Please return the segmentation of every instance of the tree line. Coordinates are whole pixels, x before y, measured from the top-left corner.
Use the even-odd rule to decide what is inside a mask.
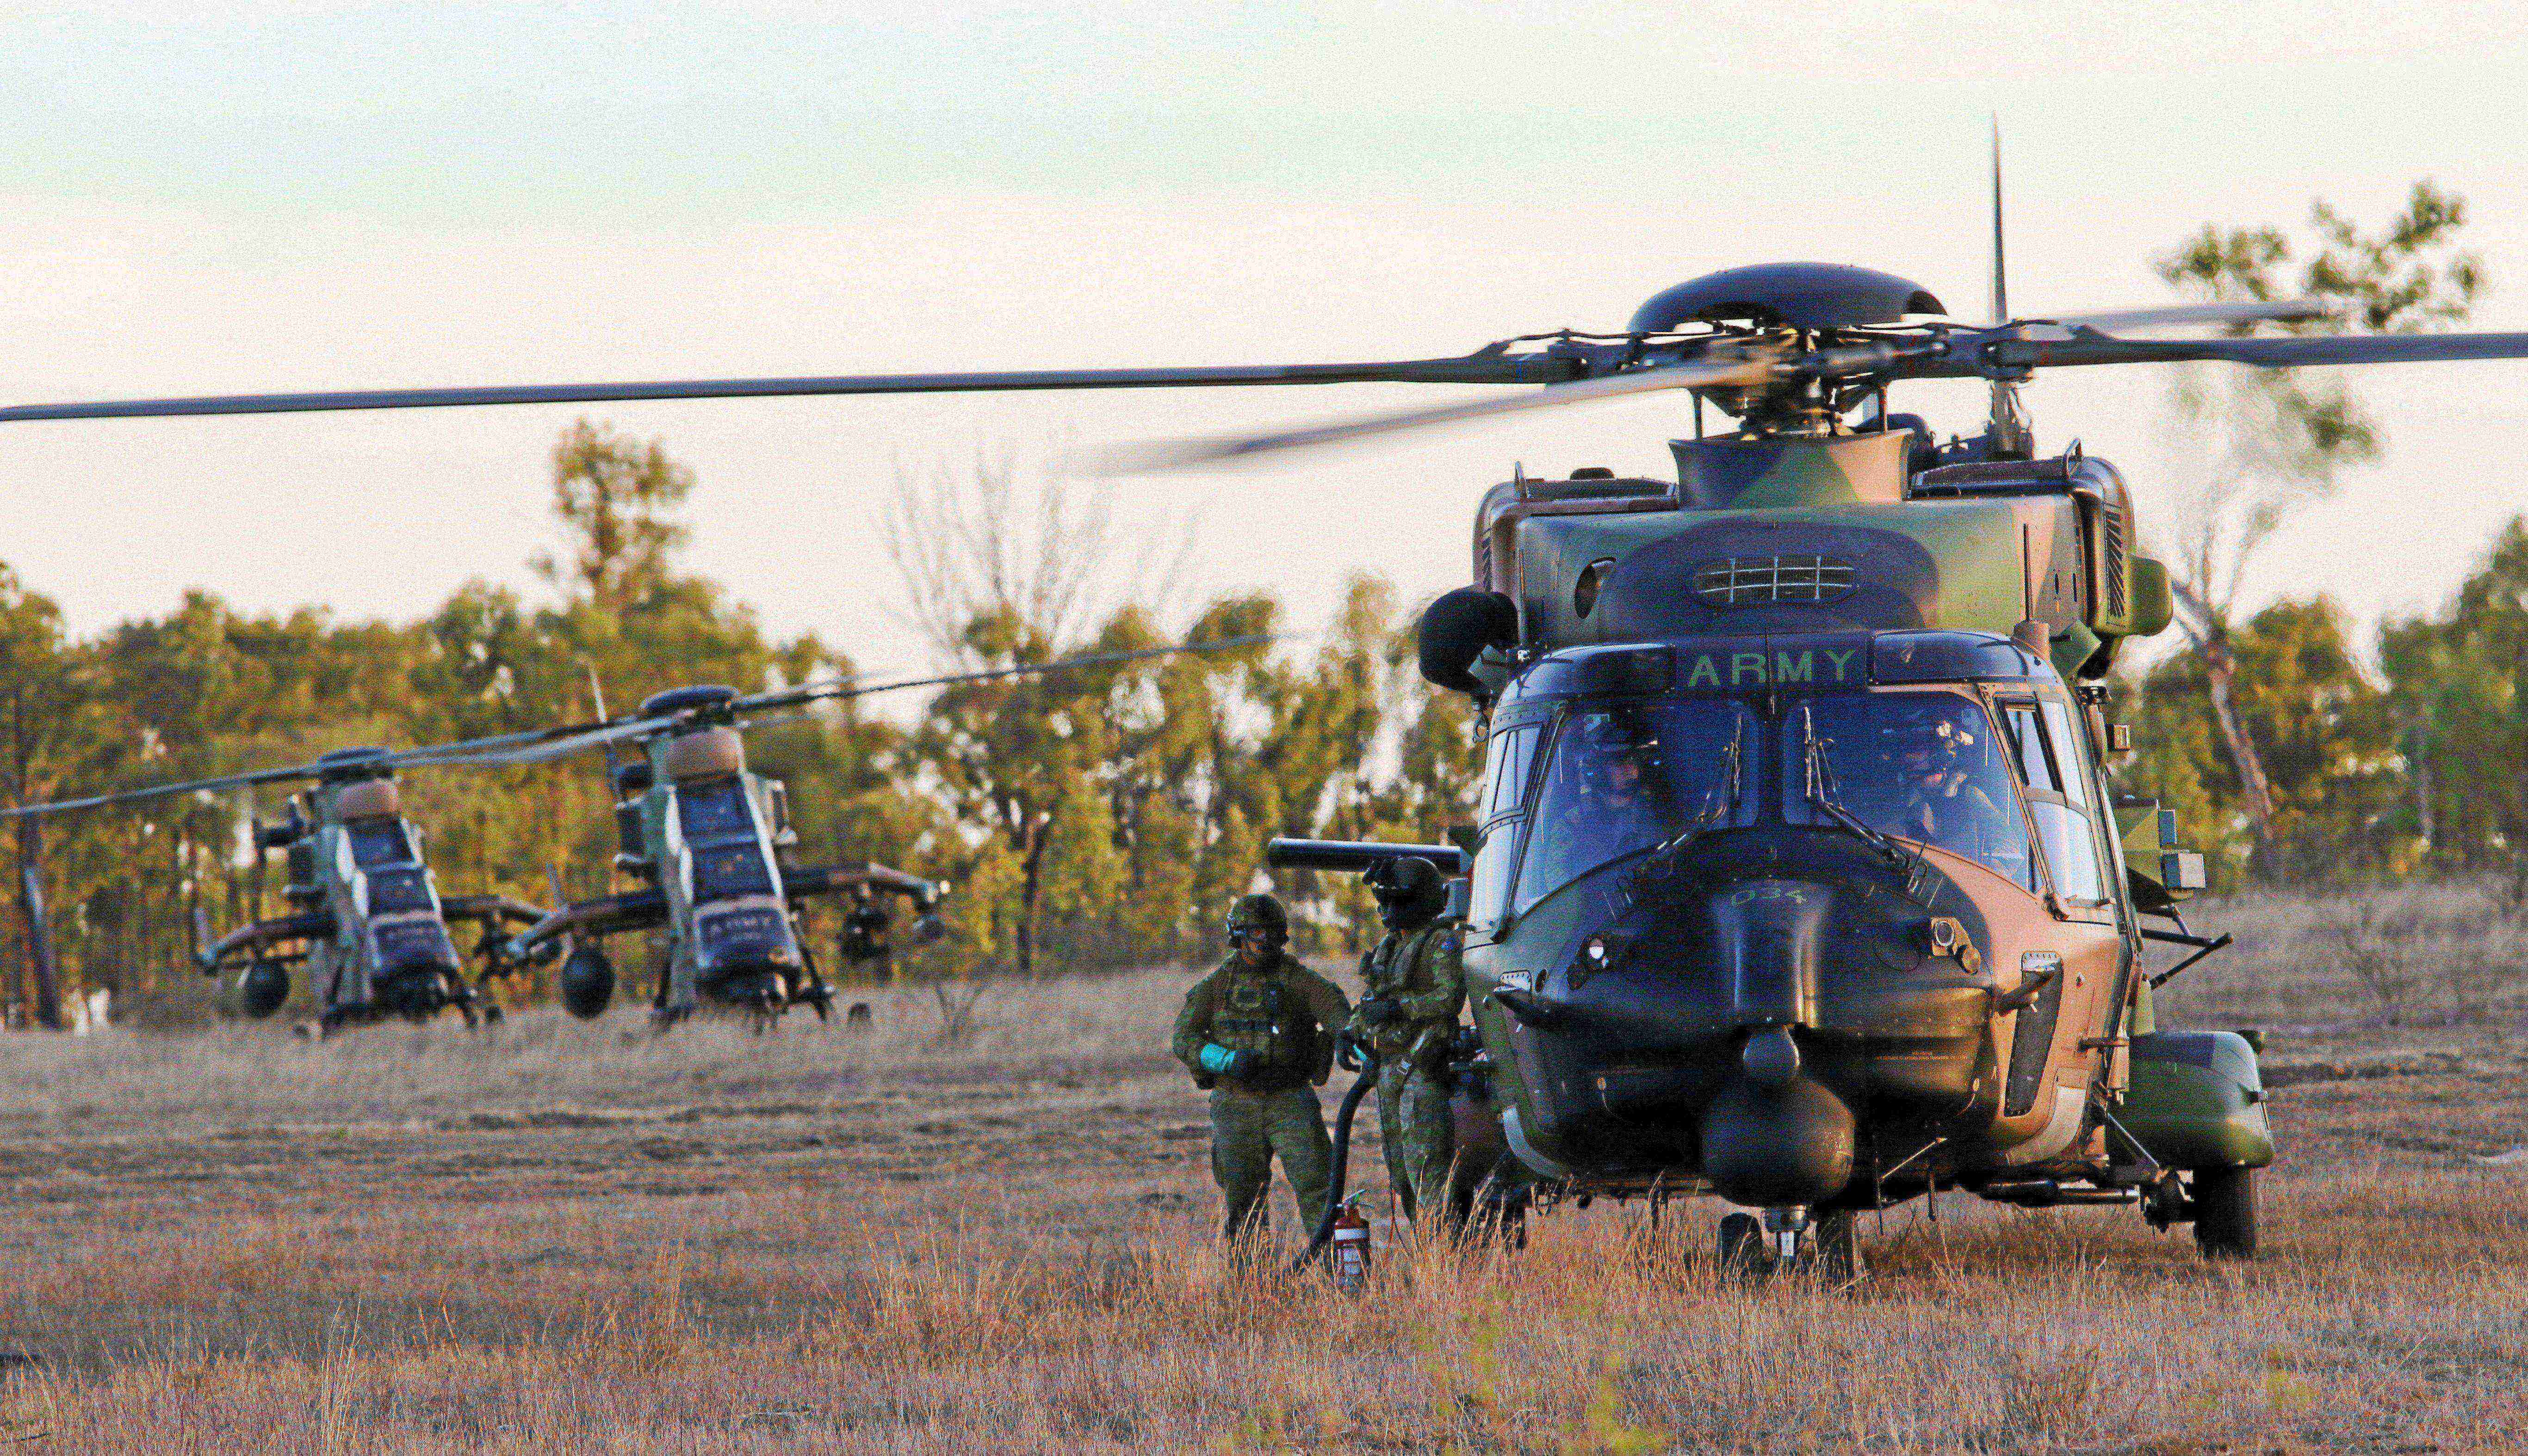
[[[1318,639],[947,689],[906,713],[847,703],[751,731],[754,764],[787,780],[806,857],[869,858],[952,883],[948,940],[913,962],[921,975],[1031,974],[1182,960],[1207,953],[1226,904],[1253,884],[1268,836],[1442,838],[1465,817],[1477,752],[1465,701],[1425,687],[1411,668],[1409,605],[1364,575]],[[2385,436],[2344,379],[2289,371],[2182,374],[2173,398],[2184,465],[2142,494],[2175,502],[2158,537],[2179,590],[2179,648],[2117,685],[2138,750],[2118,771],[2125,790],[2170,803],[2226,884],[2449,872],[2493,875],[2528,907],[2528,525],[2515,521],[2441,610],[2384,624],[2370,654],[2323,596],[2241,608],[2238,583],[2293,510],[2331,492],[2342,468],[2381,458]],[[545,727],[696,681],[758,689],[851,672],[851,644],[771,635],[727,588],[684,569],[679,516],[696,481],[662,446],[581,422],[554,447],[553,505],[565,549],[532,563],[551,589],[539,598],[478,581],[414,622],[339,621],[320,609],[249,614],[197,591],[165,614],[73,639],[52,600],[0,565],[0,795],[15,804],[296,761],[350,744],[413,745]],[[901,479],[883,530],[904,616],[943,666],[1001,666],[1076,653],[1280,633],[1291,624],[1269,592],[1180,601],[1167,561],[1114,529],[1097,498],[1055,486],[1022,492],[1007,461]],[[68,991],[100,985],[168,1015],[202,1015],[212,1001],[185,960],[194,907],[231,925],[253,910],[241,796],[176,799],[47,821],[40,863]],[[2206,227],[2159,262],[2179,291],[2205,298],[2320,297],[2376,331],[2462,322],[2486,286],[2481,262],[2459,247],[2464,202],[2424,182],[2374,231],[2320,202],[2301,229]],[[612,852],[609,800],[597,762],[409,773],[405,797],[447,891],[502,890],[537,902],[603,891]],[[1354,951],[1372,928],[1365,895],[1343,877],[1289,877],[1304,949]],[[0,1001],[29,1005],[23,923],[10,917]],[[19,886],[19,845],[0,841],[0,868]]]
[[[786,781],[805,858],[869,858],[951,883],[945,943],[908,958],[910,973],[960,978],[987,968],[1025,974],[1178,961],[1207,952],[1229,901],[1250,888],[1272,834],[1435,837],[1458,817],[1476,755],[1461,700],[1421,690],[1394,590],[1362,576],[1323,637],[945,689],[905,713],[849,702],[750,730],[751,763]],[[168,613],[73,639],[54,602],[0,564],[0,796],[20,804],[294,762],[354,743],[401,747],[529,729],[627,709],[654,691],[703,681],[760,689],[851,673],[852,652],[815,634],[776,638],[725,587],[683,569],[676,514],[696,483],[660,446],[582,422],[555,446],[553,509],[568,546],[533,564],[553,589],[548,600],[478,581],[414,622],[339,621],[318,608],[258,615],[195,591]],[[1011,666],[1080,653],[1283,634],[1287,613],[1270,594],[1236,594],[1172,609],[1165,599],[1100,599],[1123,544],[1096,502],[1054,486],[1021,511],[1011,470],[988,460],[955,477],[902,481],[888,530],[909,620],[948,667]],[[101,985],[157,1015],[198,1017],[214,1001],[185,959],[195,906],[226,926],[253,911],[247,815],[279,811],[279,790],[172,798],[45,820],[38,861],[66,995]],[[446,893],[502,890],[538,903],[604,892],[614,846],[602,762],[593,756],[552,764],[405,772],[405,802]],[[1303,887],[1300,937],[1311,950],[1358,950],[1372,917],[1358,886],[1330,879]],[[22,916],[7,927],[10,1007],[32,1006]],[[20,886],[19,841],[0,845],[8,885]],[[816,910],[811,934],[836,928]]]

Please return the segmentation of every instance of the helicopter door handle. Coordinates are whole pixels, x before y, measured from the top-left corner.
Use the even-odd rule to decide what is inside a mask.
[[[2057,963],[2025,980],[2015,989],[2006,993],[1995,990],[1992,994],[1992,1014],[2021,1012],[2032,1005],[2050,984],[2060,979],[2063,967]]]
[[[1523,1024],[1542,1026],[1551,1025],[1562,1019],[1564,1014],[1562,1008],[1545,1000],[1531,991],[1503,985],[1492,992],[1492,999]]]

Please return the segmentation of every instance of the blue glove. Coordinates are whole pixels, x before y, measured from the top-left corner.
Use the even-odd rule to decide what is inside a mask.
[[[1204,1072],[1216,1075],[1224,1075],[1236,1079],[1243,1076],[1251,1066],[1252,1054],[1240,1051],[1233,1051],[1217,1044],[1205,1044],[1198,1053],[1197,1064]]]

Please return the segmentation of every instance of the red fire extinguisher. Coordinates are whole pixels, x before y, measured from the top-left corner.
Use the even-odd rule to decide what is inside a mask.
[[[1368,1222],[1357,1211],[1358,1193],[1343,1204],[1332,1226],[1330,1261],[1333,1278],[1337,1288],[1346,1294],[1358,1294],[1365,1289],[1369,1278],[1371,1230]]]

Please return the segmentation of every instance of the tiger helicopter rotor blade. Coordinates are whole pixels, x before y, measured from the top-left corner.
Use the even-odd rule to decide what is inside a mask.
[[[647,736],[674,726],[680,719],[672,715],[657,715],[603,724],[577,725],[552,732],[456,743],[427,753],[429,756],[414,761],[416,766],[441,767],[536,764],[589,750]]]
[[[138,788],[69,800],[52,801],[0,809],[0,818],[30,817],[133,803],[199,792],[213,792],[311,778],[318,772],[314,764],[301,764]]]
[[[635,717],[602,723],[573,725],[413,750],[395,756],[398,765],[438,767],[532,764],[657,734],[687,720],[686,713]],[[877,693],[1055,672],[1191,652],[1207,652],[1278,640],[1274,635],[1254,635],[1203,643],[1094,654],[1009,667],[867,683],[851,679],[836,679],[731,700],[722,710],[734,713],[775,712],[816,702],[863,697]]]
[[[1253,634],[1233,638],[1145,649],[1086,654],[1037,663],[869,683],[844,678],[741,698],[728,703],[728,711],[743,713],[775,712],[822,701],[838,701],[914,688],[954,685],[1066,671],[1190,653],[1206,653],[1285,640],[1287,634]]]
[[[1482,420],[1503,415],[1664,390],[1756,386],[1774,380],[1776,351],[1761,345],[1725,355],[1556,383],[1529,392],[1373,415],[1323,425],[1257,435],[1215,437],[1128,446],[1091,455],[1091,462],[1104,473],[1138,473],[1183,468],[1312,448],[1406,431]]]
[[[2062,338],[1963,335],[1943,350],[1919,354],[1894,366],[1893,375],[1902,378],[1948,378],[1986,375],[1996,369],[2022,371],[2041,368],[2141,363],[2223,362],[2276,368],[2471,361],[2528,357],[2528,333],[2312,336],[2264,338],[2129,339],[2065,326]]]
[[[0,406],[0,423],[648,400],[1073,390],[1322,385],[1352,383],[1528,384],[1571,380],[1582,368],[1571,359],[1543,352],[1510,353],[1504,342],[1463,356],[1414,360],[1326,364],[880,374],[777,378],[312,391]]]

